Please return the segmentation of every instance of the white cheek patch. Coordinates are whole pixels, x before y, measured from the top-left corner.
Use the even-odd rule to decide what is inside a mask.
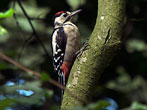
[[[62,17],[62,14],[60,17],[56,17],[54,23],[54,24],[59,23],[63,24],[62,23],[66,20]]]

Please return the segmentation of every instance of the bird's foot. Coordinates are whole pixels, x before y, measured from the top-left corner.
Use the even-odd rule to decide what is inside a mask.
[[[89,44],[87,39],[83,44],[83,46],[80,50],[76,52],[76,57],[79,58],[85,50],[87,50],[90,45]]]

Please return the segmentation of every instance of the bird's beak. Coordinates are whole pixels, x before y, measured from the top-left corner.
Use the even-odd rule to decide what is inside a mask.
[[[72,12],[71,13],[70,17],[71,17],[77,14],[83,10],[80,9]]]

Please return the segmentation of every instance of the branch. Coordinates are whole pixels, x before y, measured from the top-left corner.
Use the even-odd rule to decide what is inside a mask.
[[[24,42],[20,51],[18,55],[18,59],[20,59],[23,51],[28,42],[33,38],[33,32]]]
[[[100,76],[103,72],[104,70],[109,64],[112,59],[120,49],[122,44],[122,34],[124,25],[125,11],[125,6],[126,0],[98,0],[98,14],[95,27],[93,32],[90,37],[89,42],[89,48],[83,52],[81,57],[78,58],[75,62],[73,66],[69,77],[68,82],[66,87],[73,93],[75,94],[87,103],[90,101],[91,96],[94,89],[95,82],[97,82]],[[67,110],[76,106],[80,105],[80,106],[85,104],[83,103],[78,101],[73,98],[65,91],[61,108],[62,110],[67,109]]]
[[[41,18],[37,17],[38,18],[29,18],[32,20],[45,21],[49,21],[49,20],[45,18]]]
[[[19,63],[15,61],[1,52],[0,53],[0,59],[4,60],[14,65],[25,72],[32,75],[33,76],[37,76],[35,77],[40,78],[41,77],[39,72],[34,71],[25,67]],[[50,79],[49,82],[50,83],[56,86],[70,94],[70,96],[74,98],[74,99],[79,101],[83,103],[85,102],[83,101],[78,97],[74,94],[68,89],[64,86],[56,81],[52,79]]]
[[[47,55],[49,56],[49,54],[43,43],[40,38],[36,31],[34,26],[33,25],[31,21],[31,18],[30,18],[25,10],[22,5],[20,1],[21,0],[17,0],[18,3],[20,7],[27,19],[32,29],[33,33],[40,43],[44,50]]]
[[[147,18],[138,19],[134,18],[130,19],[128,19],[128,21],[137,22],[142,22],[147,21]]]
[[[0,53],[0,59],[4,60],[14,65],[18,68],[22,70],[27,73],[32,74],[32,76],[37,76],[35,77],[39,78],[41,77],[40,73],[32,70],[25,67],[19,63],[15,61],[1,52]],[[49,82],[54,85],[64,90],[66,89],[65,86],[62,85],[56,81],[52,79],[50,79]]]

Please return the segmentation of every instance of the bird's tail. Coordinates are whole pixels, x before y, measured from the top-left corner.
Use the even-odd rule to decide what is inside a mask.
[[[65,86],[65,80],[64,71],[63,73],[61,69],[60,72],[58,75],[59,75],[58,80],[58,82],[64,86]],[[64,93],[64,90],[62,88],[61,91],[61,101]]]

